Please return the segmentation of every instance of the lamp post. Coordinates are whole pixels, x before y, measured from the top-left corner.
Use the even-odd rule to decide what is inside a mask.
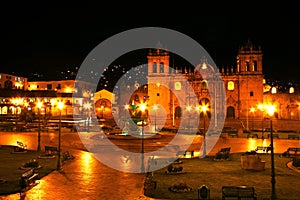
[[[41,135],[40,120],[40,110],[42,106],[42,102],[38,101],[37,105],[38,111],[38,142],[37,151],[39,152],[41,151],[41,147],[40,143],[41,139]]]
[[[142,119],[142,142],[141,157],[142,157],[141,162],[141,172],[143,173],[145,172],[144,159],[144,129],[145,121],[144,123],[143,113],[146,111],[147,107],[145,103],[142,104],[141,105],[140,103],[139,108],[142,113],[141,117]]]
[[[276,197],[276,193],[275,182],[276,184],[275,175],[274,156],[274,152],[273,137],[272,119],[272,115],[273,116],[275,111],[275,107],[272,105],[267,107],[268,114],[270,117],[270,138],[271,156],[271,182],[272,188],[271,195],[271,199],[274,200],[278,197]]]
[[[203,150],[203,155],[205,158],[206,154],[206,130],[204,129],[206,129],[205,125],[206,126],[205,122],[206,114],[207,110],[208,112],[208,106],[204,104],[204,105],[201,106],[201,110],[203,113],[204,131],[203,129],[204,133],[203,134],[204,137]]]
[[[61,112],[64,106],[64,103],[62,102],[58,102],[57,106],[59,110],[59,125],[58,140],[58,157],[57,166],[57,170],[60,170],[61,168]]]
[[[88,133],[89,132],[90,122],[90,115],[91,103],[87,102],[84,104],[84,109],[87,110],[88,114],[86,115],[88,115],[87,120],[88,131],[87,129]],[[103,116],[103,112],[102,110],[102,114]]]
[[[265,106],[262,104],[258,104],[258,106],[257,106],[259,110],[263,111],[262,112],[262,138],[264,138],[264,114]]]
[[[188,113],[188,130],[190,130],[190,113],[192,109],[192,106],[188,105],[186,108],[186,109]]]
[[[158,106],[156,105],[154,105],[153,108],[155,112],[155,125],[154,130],[155,134],[157,130],[156,124],[157,125],[156,121],[157,113]]]

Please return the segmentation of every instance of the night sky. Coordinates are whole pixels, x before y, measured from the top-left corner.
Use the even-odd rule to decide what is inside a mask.
[[[102,8],[92,6],[88,9],[79,5],[75,6],[66,4],[58,6],[42,5],[29,5],[24,3],[24,5],[13,5],[9,6],[1,12],[1,49],[0,72],[13,72],[24,76],[31,72],[46,73],[50,76],[64,70],[79,67],[84,59],[92,49],[104,40],[120,32],[134,28],[151,26],[168,28],[179,31],[193,38],[207,50],[218,66],[231,66],[236,64],[236,57],[239,47],[249,39],[255,44],[261,46],[263,53],[263,64],[265,76],[275,79],[298,81],[300,66],[298,61],[300,41],[299,21],[297,17],[278,12],[277,15],[267,15],[263,17],[254,15],[250,16],[243,13],[235,16],[217,16],[186,13],[172,14],[171,12],[160,15],[152,15],[148,12],[129,15],[124,12],[112,11],[104,14]],[[135,64],[139,61],[128,58],[119,64]]]

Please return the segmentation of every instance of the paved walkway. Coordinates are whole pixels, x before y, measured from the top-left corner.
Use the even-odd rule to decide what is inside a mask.
[[[14,194],[0,197],[1,200],[14,200],[19,199],[32,200],[41,199],[45,200],[62,199],[66,200],[83,199],[89,200],[108,199],[136,200],[141,199],[151,199],[144,196],[143,193],[143,183],[145,176],[144,174],[138,174],[126,173],[112,169],[103,164],[94,158],[93,154],[85,151],[70,149],[70,151],[75,157],[75,161],[68,161],[63,167],[63,171],[55,171],[47,176],[42,178],[37,185],[27,192],[20,199],[20,194]],[[213,154],[220,148],[228,146],[231,146],[232,152],[240,152],[247,151],[254,148],[259,145],[268,145],[270,140],[238,138],[229,138],[225,140],[219,140],[211,152]],[[300,142],[297,140],[287,140],[281,139],[279,140],[274,140],[275,152],[282,152],[291,146],[299,146]],[[202,141],[201,136],[197,140]],[[196,148],[199,144],[194,144]]]

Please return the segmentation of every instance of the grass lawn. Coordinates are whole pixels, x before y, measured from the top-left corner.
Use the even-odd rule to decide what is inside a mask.
[[[196,158],[190,159],[181,159],[184,173],[174,175],[166,174],[167,167],[156,171],[153,174],[153,180],[157,181],[157,186],[155,190],[146,190],[145,195],[153,198],[164,199],[197,199],[198,195],[198,188],[203,185],[206,185],[210,190],[210,199],[221,199],[222,195],[221,190],[222,186],[238,186],[245,185],[254,187],[258,197],[258,199],[270,199],[271,193],[271,158],[270,154],[261,154],[259,155],[262,160],[266,161],[265,171],[242,170],[240,161],[241,153],[232,153],[230,160],[214,161],[212,157],[207,157],[203,159]],[[292,200],[296,200],[300,198],[300,173],[287,167],[287,163],[293,159],[290,158],[280,157],[278,154],[275,155],[276,191],[278,199]],[[191,187],[193,191],[178,193],[167,190],[170,186],[181,183],[182,181]]]
[[[33,159],[38,160],[38,164],[42,167],[39,170],[39,179],[56,169],[57,162],[57,158],[51,158],[38,159],[38,156],[43,154],[43,152],[39,153],[36,151],[27,150],[27,153],[13,153],[13,146],[0,146],[0,181],[1,179],[0,186],[0,195],[7,194],[15,193],[21,190],[19,182],[21,175],[24,170],[19,169],[22,165],[28,162]]]

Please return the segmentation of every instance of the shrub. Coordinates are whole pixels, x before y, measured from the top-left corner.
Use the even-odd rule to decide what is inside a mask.
[[[300,155],[295,155],[295,157],[293,159],[292,165],[296,167],[300,167]]]

